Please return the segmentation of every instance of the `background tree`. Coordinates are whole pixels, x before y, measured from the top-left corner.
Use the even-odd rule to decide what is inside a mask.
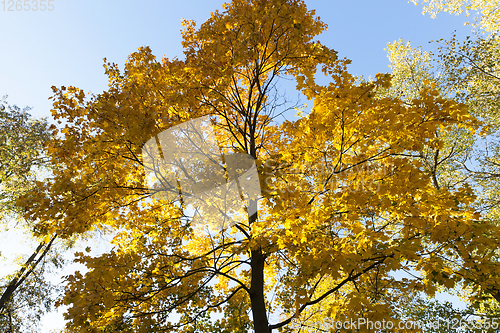
[[[30,238],[33,223],[21,217],[22,210],[14,204],[18,198],[32,189],[35,180],[47,166],[47,160],[42,151],[43,146],[50,136],[46,120],[40,120],[31,118],[28,112],[29,108],[21,109],[14,105],[10,105],[3,99],[0,105],[0,224],[6,233],[9,229],[26,230],[25,235]],[[35,331],[42,314],[51,309],[54,303],[55,286],[46,280],[44,273],[54,265],[59,265],[58,259],[54,254],[48,255],[54,239],[45,240],[35,238],[34,242],[40,242],[32,255],[26,258],[20,258],[17,263],[20,267],[12,274],[0,276],[0,329],[5,332]]]
[[[46,120],[41,120],[31,119],[28,112],[29,108],[21,109],[15,105],[9,105],[4,98],[0,104],[0,151],[1,157],[0,161],[1,165],[0,172],[1,189],[0,196],[0,212],[3,220],[11,214],[19,213],[20,208],[15,206],[15,201],[17,197],[29,188],[33,181],[37,169],[46,163],[41,150],[45,141],[49,138],[48,127]]]
[[[398,308],[398,317],[406,320],[419,321],[423,332],[429,333],[452,332],[466,332],[470,333],[489,332],[497,332],[500,325],[498,317],[499,313],[498,303],[494,299],[462,308],[457,307],[450,301],[441,302],[415,293],[412,298],[402,298]]]
[[[420,1],[416,0],[411,0],[416,6],[419,2],[424,5],[423,10],[424,13],[429,13],[434,19],[438,13],[442,11],[448,12],[451,14],[458,15],[464,13],[468,18],[472,12],[474,15],[474,21],[465,23],[488,33],[490,33],[498,31],[500,24],[500,14],[498,10],[500,6],[500,2],[497,0],[484,1],[480,0],[424,0]]]
[[[475,20],[472,24],[477,30],[463,41],[459,41],[454,34],[450,40],[442,39],[436,42],[437,50],[435,54],[423,51],[419,48],[412,48],[409,43],[405,44],[400,40],[390,44],[388,48],[393,74],[393,87],[383,96],[408,96],[428,85],[435,85],[443,95],[457,100],[466,104],[470,114],[481,121],[482,130],[474,133],[458,129],[440,132],[445,144],[443,148],[421,154],[430,172],[436,174],[436,186],[452,187],[466,182],[475,189],[478,197],[474,207],[483,214],[482,223],[485,227],[483,233],[494,239],[492,247],[484,247],[472,257],[468,252],[457,252],[461,258],[458,262],[448,257],[451,267],[464,277],[464,286],[472,292],[463,293],[473,303],[479,300],[483,301],[493,297],[499,301],[498,276],[494,273],[499,262],[497,247],[499,242],[493,231],[498,225],[498,202],[499,185],[498,180],[498,136],[499,120],[498,115],[499,105],[499,39],[500,25],[497,1],[424,1],[424,12],[429,12],[434,18],[439,11],[448,11],[454,14],[476,12]],[[482,273],[482,265],[488,266],[489,274]],[[484,261],[476,258],[489,258]]]
[[[68,304],[68,328],[76,331],[193,332],[245,332],[252,327],[257,333],[288,329],[292,319],[307,320],[313,312],[339,319],[363,317],[373,320],[391,319],[388,287],[406,293],[414,289],[433,295],[437,284],[452,287],[461,277],[448,269],[440,255],[458,248],[474,255],[477,246],[491,246],[492,238],[484,236],[476,213],[467,207],[475,200],[467,184],[451,188],[433,186],[433,178],[419,158],[420,152],[444,146],[436,132],[454,125],[474,129],[474,124],[464,105],[440,97],[436,89],[423,88],[410,106],[398,98],[376,98],[377,92],[390,86],[390,76],[379,74],[374,82],[360,83],[346,71],[347,60],[338,60],[335,51],[312,39],[327,27],[300,1],[234,1],[225,5],[222,12],[215,11],[197,30],[194,22],[186,21],[182,34],[186,60],[156,60],[147,47],[130,56],[122,73],[115,64],[105,64],[110,89],[98,95],[88,96],[79,88],[54,88],[54,118],[65,126],[52,126],[54,137],[47,146],[47,155],[62,166],[53,171],[54,177],[40,183],[17,203],[26,209],[26,218],[38,221],[36,231],[40,236],[56,234],[64,238],[94,230],[116,231],[113,250],[96,258],[81,253],[78,260],[90,269],[85,275],[78,272],[68,278],[67,292],[61,303]],[[182,200],[159,200],[147,189],[143,145],[151,138],[176,125],[207,115],[211,117],[222,155],[245,153],[257,161],[262,194],[258,201],[244,197],[248,212],[258,204],[258,213],[241,217],[229,228],[212,230],[195,226]],[[297,119],[278,122],[276,118],[288,109],[278,90],[279,79],[294,78],[297,90],[314,102],[311,112],[299,114]],[[422,277],[397,282],[389,273],[403,269],[422,271]],[[317,68],[331,81],[327,86],[316,84]],[[187,173],[207,166],[184,164]],[[206,225],[216,225],[209,214],[202,216]],[[220,169],[227,166],[221,159]]]

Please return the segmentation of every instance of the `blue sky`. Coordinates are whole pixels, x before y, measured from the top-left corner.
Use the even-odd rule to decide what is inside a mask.
[[[0,96],[9,95],[8,103],[33,107],[32,114],[37,117],[50,117],[51,102],[47,99],[52,95],[51,86],[75,86],[98,94],[107,88],[107,80],[102,66],[104,57],[122,67],[129,54],[146,45],[150,46],[156,57],[183,58],[180,31],[182,18],[193,19],[200,23],[209,17],[212,10],[221,9],[223,1],[215,0],[185,0],[181,1],[161,0],[130,1],[103,0],[52,0],[54,11],[8,11],[8,1],[0,5]],[[455,29],[460,39],[470,33],[470,28],[462,26],[466,18],[440,14],[435,20],[421,14],[422,8],[402,0],[306,0],[307,7],[314,10],[329,27],[319,38],[324,44],[337,50],[340,56],[349,58],[353,61],[349,68],[351,73],[368,77],[380,72],[389,72],[388,60],[384,49],[387,43],[401,38],[411,41],[413,46],[421,45],[429,51],[436,46],[428,44],[428,40],[448,38]],[[45,330],[61,324],[60,315],[52,315],[45,322]]]
[[[54,11],[8,11],[0,6],[0,96],[9,95],[9,103],[33,107],[32,114],[36,116],[50,116],[51,103],[46,99],[51,96],[51,86],[72,85],[97,94],[108,87],[102,64],[104,57],[122,67],[128,55],[141,46],[149,45],[157,57],[182,57],[182,49],[180,41],[181,18],[193,19],[200,23],[209,17],[211,11],[221,8],[223,1],[211,0],[186,0],[182,1],[158,0],[140,1],[53,0]],[[427,43],[431,39],[448,38],[456,28],[463,37],[469,29],[463,26],[464,18],[443,14],[434,20],[421,14],[421,6],[416,6],[404,0],[333,0],[329,1],[307,0],[306,4],[318,14],[330,28],[318,38],[325,44],[337,50],[340,56],[353,60],[350,70],[353,74],[369,76],[388,71],[388,61],[384,49],[387,43],[400,38],[411,41],[413,45],[423,45],[427,48],[433,48]]]

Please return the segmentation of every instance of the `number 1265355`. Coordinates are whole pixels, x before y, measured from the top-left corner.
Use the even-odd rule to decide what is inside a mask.
[[[54,11],[54,0],[16,0],[18,1],[10,0],[0,0],[1,5],[1,9],[4,11]]]

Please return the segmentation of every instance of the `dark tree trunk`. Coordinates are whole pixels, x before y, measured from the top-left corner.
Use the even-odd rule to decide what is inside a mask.
[[[250,296],[253,318],[254,329],[255,333],[270,333],[269,325],[267,317],[267,314],[264,296],[264,266],[265,258],[261,250],[251,250],[251,267],[252,265]]]
[[[264,277],[265,255],[260,247],[251,250],[251,275],[250,298],[253,318],[254,332],[257,333],[269,333],[271,332],[268,321],[264,295]],[[251,226],[257,219],[257,200],[250,200],[248,210],[254,213],[249,216],[249,225]]]

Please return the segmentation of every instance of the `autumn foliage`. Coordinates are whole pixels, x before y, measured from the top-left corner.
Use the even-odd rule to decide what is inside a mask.
[[[26,216],[39,220],[36,231],[41,235],[56,234],[63,238],[98,230],[114,233],[114,250],[96,258],[80,253],[77,260],[89,267],[88,273],[70,275],[63,303],[68,305],[68,328],[78,332],[246,332],[252,328],[258,333],[289,329],[292,319],[303,324],[326,317],[340,320],[361,317],[377,320],[392,318],[391,301],[400,293],[418,289],[432,295],[438,286],[451,287],[462,278],[442,258],[472,257],[493,242],[469,205],[475,198],[470,187],[437,188],[419,157],[424,150],[443,146],[437,134],[455,125],[473,131],[476,125],[464,105],[441,97],[430,83],[410,104],[395,98],[378,98],[376,92],[390,86],[391,77],[380,73],[373,82],[360,82],[346,71],[348,60],[338,59],[336,51],[313,39],[327,27],[301,0],[234,0],[197,28],[193,21],[184,21],[183,39],[184,59],[156,59],[146,46],[130,56],[122,72],[115,64],[105,63],[110,88],[101,94],[89,96],[76,87],[54,88],[54,116],[62,125],[51,127],[57,138],[48,143],[47,152],[60,167],[53,171],[53,177],[18,202],[27,209]],[[143,145],[155,135],[178,124],[207,115],[212,117],[222,153],[245,153],[256,159],[262,195],[258,200],[258,212],[222,231],[194,229],[181,202],[154,199],[145,185],[142,152]],[[311,106],[293,115],[276,82],[294,78],[297,90],[311,102]],[[422,273],[420,278],[397,280],[392,273],[402,270]]]

